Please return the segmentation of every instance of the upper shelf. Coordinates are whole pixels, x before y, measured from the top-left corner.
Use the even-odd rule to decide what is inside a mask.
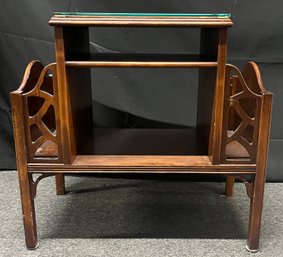
[[[55,26],[163,26],[168,27],[172,26],[189,27],[229,27],[233,25],[233,24],[230,18],[230,14],[223,13],[217,14],[216,13],[210,14],[184,13],[95,13],[73,12],[55,12],[54,15],[49,22],[50,25]]]
[[[66,61],[66,66],[69,67],[145,67],[152,67],[163,68],[161,67],[173,68],[177,67],[182,68],[186,68],[217,67],[217,60],[210,56],[201,55],[183,54],[150,54],[128,53],[92,53],[87,59],[83,55],[79,55],[78,58],[74,58]]]

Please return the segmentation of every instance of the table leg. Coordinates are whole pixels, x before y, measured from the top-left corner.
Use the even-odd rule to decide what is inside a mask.
[[[227,176],[226,178],[225,191],[225,195],[228,197],[232,197],[234,193],[234,189],[235,177],[233,176]]]
[[[19,167],[19,180],[21,196],[23,219],[25,234],[26,245],[28,249],[36,249],[38,246],[37,232],[36,225],[36,219],[34,203],[33,195],[31,190],[32,186],[32,175],[28,174],[27,170],[26,165],[22,165],[25,167]]]
[[[56,186],[56,191],[57,195],[64,195],[65,193],[65,179],[64,174],[58,174],[55,176]]]

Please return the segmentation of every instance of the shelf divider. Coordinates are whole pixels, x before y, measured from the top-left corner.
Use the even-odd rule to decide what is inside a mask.
[[[164,68],[204,68],[215,67],[217,66],[217,62],[189,62],[169,61],[171,62],[165,61],[154,61],[150,62],[146,61],[65,61],[66,67],[78,68],[91,67],[136,67],[145,68],[149,67]]]

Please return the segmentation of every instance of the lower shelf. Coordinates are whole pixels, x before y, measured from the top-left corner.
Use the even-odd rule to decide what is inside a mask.
[[[254,174],[256,169],[256,164],[228,164],[212,165],[208,156],[182,156],[150,155],[144,156],[146,155],[78,155],[74,160],[72,164],[34,163],[29,164],[29,172],[35,173],[37,172],[52,173],[56,172],[65,173],[77,173],[81,172],[88,173],[152,173],[186,173],[229,174]]]
[[[212,165],[206,151],[201,150],[209,146],[197,146],[196,141],[196,133],[195,129],[95,129],[91,134],[86,141],[81,143],[81,147],[72,164],[52,163],[44,163],[43,159],[38,163],[29,163],[29,170],[32,172],[43,171],[47,173],[57,172],[68,173],[86,172],[133,173],[167,173],[171,172],[176,173],[231,173],[251,174],[255,172],[255,164],[228,164]],[[243,154],[238,148],[236,143],[230,145],[228,150],[231,156],[240,158]],[[47,154],[50,149],[48,147],[41,152]]]

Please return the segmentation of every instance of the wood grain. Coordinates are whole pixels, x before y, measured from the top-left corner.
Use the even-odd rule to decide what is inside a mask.
[[[203,67],[204,68],[215,67],[217,66],[217,62],[179,62],[177,61],[173,62],[163,61],[165,62],[159,61],[146,62],[140,61],[66,61],[66,66],[69,67],[77,68],[96,67],[127,67],[146,68],[150,67],[161,68],[199,68]]]
[[[47,166],[33,163],[29,164],[29,172],[51,172],[58,171],[56,172],[75,173],[81,172],[90,173],[94,172],[101,173],[153,173],[192,173],[215,174],[254,174],[256,166],[254,165],[212,165],[208,157],[206,156],[165,156],[149,155],[145,156],[121,155],[78,155],[71,165],[59,165],[61,164],[53,165],[51,164]]]
[[[197,110],[197,120],[196,124],[197,128],[197,144],[198,148],[204,150],[208,153],[208,150],[212,148],[213,141],[209,139],[213,137],[213,133],[214,129],[212,121],[213,105],[214,98],[215,92],[216,80],[216,76],[218,65],[212,69],[199,69],[198,87]],[[200,53],[201,56],[205,56],[210,59],[217,60],[218,56],[219,30],[214,28],[201,28]],[[210,160],[214,159],[212,153],[209,153]]]
[[[230,18],[220,18],[198,17],[155,17],[149,16],[139,17],[131,16],[127,17],[123,16],[110,17],[100,16],[75,16],[77,17],[58,15],[54,15],[48,23],[52,26],[113,26],[117,27],[122,26],[132,27],[130,26],[157,27],[199,27],[231,27],[233,24]]]

